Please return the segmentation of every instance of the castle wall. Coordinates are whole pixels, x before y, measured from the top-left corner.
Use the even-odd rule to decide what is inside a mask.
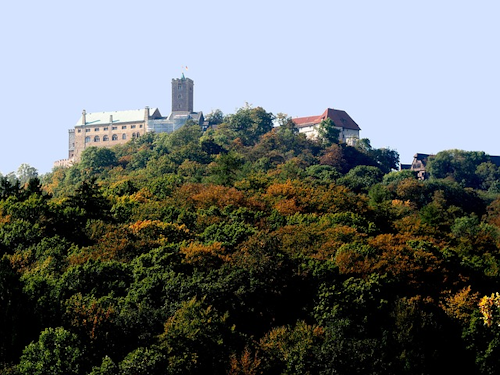
[[[81,153],[88,147],[111,147],[116,145],[123,144],[146,133],[146,128],[145,121],[139,121],[137,122],[106,124],[94,125],[76,126],[74,130],[74,153],[73,157],[76,161],[80,161]]]

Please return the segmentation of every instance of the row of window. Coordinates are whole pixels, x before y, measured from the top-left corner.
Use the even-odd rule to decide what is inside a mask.
[[[118,128],[117,126],[113,126],[112,125],[111,130],[117,130]],[[103,127],[102,131],[108,131],[109,129],[109,127]],[[122,131],[123,129],[127,129],[127,125],[122,125],[121,127]],[[100,131],[100,129],[101,128],[97,127],[93,129],[96,132]],[[136,128],[136,125],[130,125],[131,130],[132,129]],[[90,132],[91,130],[90,128],[86,128],[85,131],[86,132]],[[141,128],[143,127],[142,123],[140,126],[139,124],[139,128]],[[81,133],[81,129],[78,129],[78,133]]]
[[[100,136],[97,135],[93,137],[93,142],[100,142],[101,140]],[[120,138],[117,134],[113,134],[111,138],[112,141],[116,141]],[[109,136],[105,134],[102,138],[103,143],[104,142],[109,141]],[[138,131],[137,133],[132,133],[132,138],[137,138],[141,135]],[[85,139],[85,143],[90,143],[92,138],[88,135]],[[123,141],[127,139],[127,134],[123,133],[121,137]]]

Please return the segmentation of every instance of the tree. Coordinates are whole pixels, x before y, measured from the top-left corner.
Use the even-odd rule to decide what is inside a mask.
[[[498,167],[494,164],[490,162],[486,162],[480,164],[476,169],[476,175],[478,176],[481,189],[493,191],[491,192],[495,193],[500,193],[500,167]]]
[[[325,118],[327,119],[322,120],[318,127],[318,133],[320,141],[327,147],[335,144],[339,143],[339,139],[340,131],[333,122],[330,118]]]
[[[116,156],[113,150],[108,148],[102,147],[88,147],[82,152],[79,167],[84,170],[88,170],[92,172],[100,172],[107,168],[114,166],[117,162]]]
[[[83,181],[76,190],[74,195],[69,198],[66,204],[70,207],[83,209],[87,218],[91,218],[100,219],[109,218],[111,206],[108,200],[104,197],[95,181],[95,177],[91,179]]]
[[[215,183],[225,185],[231,185],[235,181],[236,175],[240,168],[243,164],[243,160],[239,154],[235,152],[229,152],[229,153],[217,155],[214,163],[210,164],[209,169],[210,173],[213,178]]]
[[[16,175],[21,185],[23,185],[29,181],[31,179],[37,178],[38,176],[38,172],[36,168],[32,167],[29,165],[24,163],[20,165],[17,171]]]
[[[207,306],[203,300],[199,301],[194,298],[183,303],[173,316],[169,318],[164,327],[164,332],[160,337],[160,347],[168,353],[169,370],[171,374],[210,374],[224,373],[229,363],[230,345],[235,336],[233,327],[228,324],[228,314],[221,314],[211,306]]]
[[[216,125],[221,124],[224,120],[224,116],[223,112],[219,109],[218,109],[211,111],[205,118],[209,123],[211,125]]]
[[[397,170],[399,166],[399,154],[394,150],[388,148],[384,148],[376,149],[372,147],[369,139],[364,138],[359,140],[356,144],[356,148],[367,156],[371,159],[371,163],[366,165],[374,165],[380,168],[384,173],[388,173],[393,170]]]
[[[339,179],[338,183],[346,186],[355,191],[359,192],[364,191],[368,191],[370,187],[376,184],[381,182],[384,174],[378,167],[359,165],[349,171],[344,177]]]
[[[18,369],[21,375],[78,375],[82,373],[83,368],[83,352],[77,336],[61,327],[55,328],[47,328],[41,333],[38,341],[30,344],[24,349]]]
[[[272,113],[268,113],[261,107],[254,108],[247,106],[239,109],[235,114],[228,116],[228,128],[236,133],[234,134],[240,138],[245,145],[253,145],[257,143],[262,135],[272,130],[274,117]]]
[[[427,168],[432,178],[437,179],[442,179],[449,178],[465,187],[480,188],[480,179],[476,173],[476,171],[481,164],[489,161],[488,156],[483,152],[471,152],[454,149],[440,152],[434,156],[429,157]]]
[[[8,198],[10,196],[15,196],[19,194],[20,189],[20,185],[19,180],[15,179],[15,181],[13,181],[7,176],[2,176],[4,177],[0,177],[0,200]]]

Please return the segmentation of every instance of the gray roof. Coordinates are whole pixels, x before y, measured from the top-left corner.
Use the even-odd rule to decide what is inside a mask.
[[[145,108],[141,108],[143,109],[121,111],[103,112],[86,113],[86,125],[91,125],[110,124],[112,115],[112,120],[113,124],[118,123],[122,123],[137,122],[144,121]],[[151,117],[158,117],[160,116],[158,108],[150,108],[149,112]],[[82,115],[76,124],[76,126],[82,126]]]

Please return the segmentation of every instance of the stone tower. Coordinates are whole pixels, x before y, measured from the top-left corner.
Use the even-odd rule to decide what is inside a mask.
[[[190,78],[185,78],[183,73],[182,78],[172,80],[172,112],[184,112],[193,113],[193,93],[194,83]]]

